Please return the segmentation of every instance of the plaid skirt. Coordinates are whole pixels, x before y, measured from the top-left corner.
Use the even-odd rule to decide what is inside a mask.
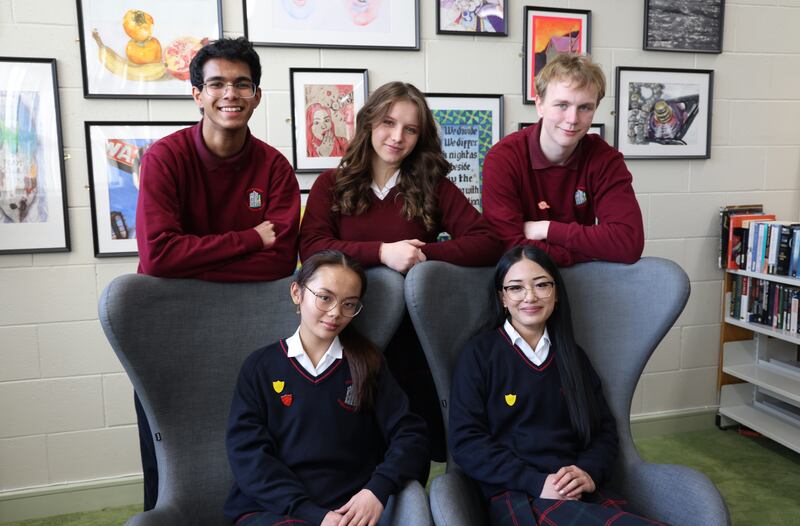
[[[648,519],[625,510],[626,501],[618,498],[612,498],[599,491],[586,495],[580,500],[557,500],[538,498],[531,498],[523,492],[507,491],[491,498],[489,509],[492,526],[563,526],[568,525],[597,526],[667,526],[663,523]]]

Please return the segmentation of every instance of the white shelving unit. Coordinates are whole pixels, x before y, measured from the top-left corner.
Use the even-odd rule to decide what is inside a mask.
[[[800,338],[798,334],[729,317],[733,276],[740,275],[800,287],[800,279],[736,270],[727,270],[725,278],[724,320],[721,341],[720,407],[719,412],[721,426],[739,423],[755,430],[794,451],[800,452],[800,363],[798,359],[798,347]]]

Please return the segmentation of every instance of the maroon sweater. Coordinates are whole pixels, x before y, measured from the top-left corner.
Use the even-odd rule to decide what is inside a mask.
[[[632,186],[632,177],[621,154],[596,135],[588,134],[580,141],[574,153],[563,166],[554,165],[547,160],[539,146],[540,122],[504,138],[489,151],[485,160],[483,174],[483,208],[486,219],[508,248],[522,244],[532,244],[544,249],[560,267],[596,259],[634,264],[640,257],[645,244],[642,217]],[[550,220],[547,240],[543,241],[527,240],[524,235],[524,221]]]
[[[139,273],[172,278],[194,278],[215,281],[269,281],[291,275],[296,265],[300,200],[297,180],[289,163],[278,151],[249,134],[241,153],[225,159],[217,157],[207,149],[202,138],[202,120],[197,125],[174,133],[153,144],[142,157],[140,187],[136,219],[137,242],[140,256]],[[264,249],[260,236],[253,228],[267,219],[275,225],[276,241],[269,249]]]
[[[433,231],[428,231],[421,220],[407,221],[402,212],[403,201],[396,185],[382,201],[371,193],[372,204],[362,215],[343,215],[332,212],[335,170],[329,170],[319,176],[310,191],[300,231],[300,258],[304,260],[318,251],[325,249],[335,249],[350,255],[366,266],[380,265],[379,249],[382,242],[388,243],[408,239],[418,239],[427,243],[421,250],[429,260],[439,260],[463,266],[493,266],[499,258],[502,248],[483,218],[454,184],[444,177],[437,187],[437,192],[440,221]],[[450,233],[452,240],[435,242],[440,232]]]

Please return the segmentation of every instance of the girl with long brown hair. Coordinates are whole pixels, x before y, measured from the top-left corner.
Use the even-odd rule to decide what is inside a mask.
[[[355,135],[338,167],[321,174],[311,189],[300,231],[300,255],[301,261],[320,249],[337,249],[355,258],[365,266],[384,265],[405,274],[416,264],[428,260],[439,260],[463,266],[493,266],[502,253],[502,247],[492,234],[485,220],[447,176],[452,167],[444,155],[434,119],[423,94],[410,83],[392,82],[378,87],[357,115]],[[389,366],[410,397],[412,409],[425,416],[431,435],[434,460],[444,460],[444,435],[435,390],[423,355],[407,315],[406,320],[385,352]],[[436,242],[442,233],[448,233],[450,239]]]

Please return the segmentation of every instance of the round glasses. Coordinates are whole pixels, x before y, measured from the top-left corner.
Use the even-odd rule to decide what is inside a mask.
[[[305,288],[315,296],[315,307],[324,312],[328,312],[334,309],[339,304],[339,300],[334,295],[323,292],[315,292],[305,285]],[[340,310],[342,315],[346,317],[352,318],[359,314],[363,308],[363,304],[359,300],[345,299],[341,304]]]
[[[516,301],[523,301],[526,297],[529,291],[532,293],[535,298],[542,300],[547,299],[551,297],[555,288],[555,281],[540,281],[529,287],[518,284],[514,284],[501,287],[509,299]]]
[[[213,81],[202,84],[209,96],[216,97],[220,97],[224,95],[228,87],[230,87],[236,95],[242,98],[253,98],[256,93],[256,87],[255,83],[247,81],[241,81],[233,83],[227,83],[220,81]]]

